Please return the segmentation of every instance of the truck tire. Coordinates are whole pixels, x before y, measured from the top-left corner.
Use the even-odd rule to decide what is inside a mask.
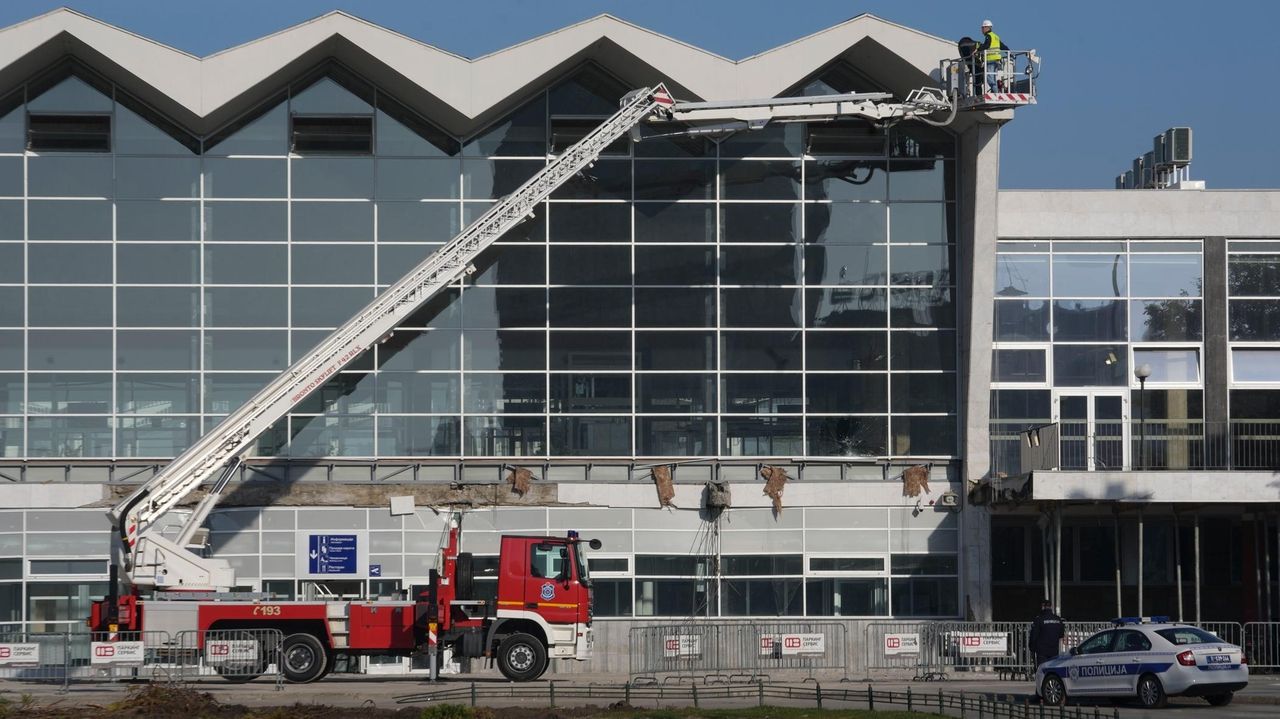
[[[284,639],[281,655],[281,669],[287,681],[294,683],[308,683],[319,679],[327,672],[328,656],[319,640],[312,635],[304,633],[291,634]]]
[[[474,586],[473,555],[468,552],[460,552],[457,556],[455,568],[455,597],[460,600],[474,599]]]
[[[498,647],[498,663],[500,671],[507,679],[517,682],[531,681],[539,676],[545,671],[548,660],[546,648],[537,638],[525,633],[516,633],[505,638]]]

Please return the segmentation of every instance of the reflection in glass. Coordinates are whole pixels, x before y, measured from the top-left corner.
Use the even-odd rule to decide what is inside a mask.
[[[631,454],[631,442],[632,426],[631,419],[626,417],[570,417],[563,416],[550,418],[550,455],[588,456],[623,456]]]
[[[377,207],[377,233],[379,242],[443,243],[449,240],[461,230],[459,209],[456,203],[392,202],[378,202]],[[524,222],[502,237],[503,242],[516,239],[515,235],[541,222]],[[426,253],[420,253],[420,259],[425,258]]]
[[[798,370],[802,368],[802,357],[800,333],[795,331],[751,332],[727,332],[721,332],[723,351],[722,369],[731,370],[760,370],[773,371]]]
[[[1232,379],[1237,382],[1280,382],[1280,350],[1273,349],[1236,347],[1231,350],[1232,368]],[[1233,418],[1237,416],[1235,400],[1232,404],[1232,412]],[[1266,416],[1270,418],[1276,417],[1278,413]]]
[[[723,187],[723,199],[732,200],[791,200],[799,198],[800,163],[794,161],[722,160],[720,171]]]
[[[467,370],[537,370],[546,368],[547,341],[545,331],[535,331],[467,330],[464,334],[464,365]]]
[[[635,361],[636,369],[645,370],[714,370],[716,366],[716,344],[714,332],[668,332],[636,331],[635,336]]]
[[[1134,348],[1134,366],[1149,365],[1152,371],[1148,381],[1153,382],[1184,383],[1196,383],[1200,380],[1199,363],[1199,351],[1195,349],[1140,349]]]
[[[546,322],[546,290],[542,288],[511,288],[471,287],[462,295],[463,321],[467,328],[485,328],[544,327]]]
[[[1130,336],[1132,341],[1199,341],[1203,334],[1202,302],[1198,300],[1134,300],[1130,302]]]
[[[459,368],[461,336],[457,330],[398,330],[387,341],[376,348],[379,369],[408,371],[423,370],[455,370]]]
[[[715,325],[715,291],[711,288],[672,288],[639,288],[635,290],[635,327],[698,327]]]
[[[930,289],[894,289],[890,291],[890,321],[892,327],[956,327],[955,310],[951,290],[944,288],[932,288]]]
[[[1244,341],[1280,341],[1280,300],[1229,300],[1229,339]]]
[[[715,205],[692,203],[662,203],[646,202],[635,204],[635,239],[636,243],[655,242],[669,243],[684,242],[711,243],[716,241]]]
[[[281,330],[235,330],[231,331],[205,331],[205,369],[220,370],[283,370],[287,365],[287,333]]]
[[[806,204],[805,209],[806,215],[805,242],[827,244],[855,244],[859,245],[882,244],[888,241],[888,205],[877,203],[836,204]]]
[[[203,374],[204,380],[204,412],[218,414],[227,414],[237,409],[271,380],[274,376],[270,374],[258,373],[208,373]]]
[[[470,456],[538,456],[546,453],[546,420],[541,417],[501,416],[494,417],[469,416],[464,419],[463,451]]]
[[[806,394],[809,412],[828,413],[883,413],[887,411],[887,384],[885,374],[809,374],[806,378]]]
[[[732,417],[722,419],[722,450],[725,455],[736,456],[804,456],[801,432],[801,419],[797,417]]]
[[[799,226],[799,204],[775,204],[754,203],[750,204],[721,204],[721,241],[727,243],[753,242],[794,243],[800,235]]]
[[[637,454],[644,456],[707,456],[715,453],[715,419],[707,417],[639,417],[637,423]]]
[[[33,372],[28,377],[26,412],[30,414],[107,414],[111,412],[112,383],[110,375],[105,373],[66,373],[58,374]]]
[[[626,246],[585,246],[579,245],[553,246],[549,249],[550,284],[599,285],[630,285],[632,280],[630,264],[630,248]]]
[[[372,242],[374,237],[373,220],[373,204],[362,202],[293,202],[292,207],[292,239],[296,242],[330,241],[335,242]]]
[[[221,242],[283,242],[288,240],[288,227],[287,204],[282,202],[206,202],[205,207],[204,229],[206,241]],[[297,239],[306,239],[305,235],[299,235]]]
[[[109,370],[112,366],[112,333],[107,330],[27,330],[28,369],[35,370]]]
[[[459,418],[451,416],[429,416],[409,417],[381,415],[377,418],[378,454],[385,456],[457,456],[459,449]]]
[[[835,332],[811,332],[805,334],[807,369],[812,370],[887,370],[888,347],[885,331]]]
[[[930,455],[953,456],[957,453],[957,418],[953,416],[892,416],[891,421],[891,452],[896,455]]]
[[[1042,383],[1047,381],[1047,371],[1046,352],[1042,349],[995,349],[993,353],[992,380],[996,382],[1017,382]]]
[[[33,286],[28,289],[27,325],[35,327],[110,327],[112,323],[112,293],[110,287],[79,287]],[[18,311],[12,322],[7,319],[0,319],[5,324],[21,325],[21,288],[7,288],[3,291],[15,290],[18,297],[17,307]]]
[[[116,399],[116,411],[124,413],[151,414],[185,414],[199,411],[198,395],[199,385],[197,376],[192,374],[122,374],[117,376]]]
[[[955,171],[954,162],[937,159],[923,159],[915,160],[891,159],[889,165],[889,197],[891,201],[911,200],[916,201],[940,201],[953,199],[955,195]]]
[[[635,200],[715,200],[715,160],[659,160],[651,161],[639,160],[634,163]]]
[[[284,451],[291,457],[360,456],[368,457],[374,455],[374,420],[372,416],[324,416],[314,417],[294,415],[290,417],[291,438]]]
[[[568,204],[556,203],[549,206],[549,235],[552,242],[624,243],[630,239],[630,206],[622,203],[608,203]]]
[[[995,322],[994,339],[998,341],[1005,340],[1049,340],[1049,305],[1047,301],[1039,300],[998,300],[994,302],[995,310]]]
[[[636,376],[637,390],[637,411],[657,413],[685,413],[713,411],[715,406],[715,375],[683,373],[684,374],[641,374]]]
[[[1054,383],[1058,386],[1126,386],[1128,382],[1128,359],[1126,349],[1123,345],[1055,345],[1053,349],[1054,355]]]
[[[540,93],[534,99],[493,125],[465,144],[462,151],[466,155],[503,156],[545,156],[547,151],[547,120],[545,95]]]
[[[714,248],[669,246],[638,246],[634,248],[635,264],[635,284],[640,285],[660,285],[680,287],[691,285],[715,285],[716,268]]]
[[[288,325],[288,296],[286,288],[244,287],[227,288],[217,287],[205,289],[204,312],[206,325],[213,327],[284,327]],[[125,301],[126,288],[122,288],[120,298],[122,305]],[[130,293],[137,293],[141,288],[127,288]]]
[[[550,413],[632,413],[631,390],[631,377],[627,374],[553,374],[550,378]]]
[[[191,331],[142,330],[138,331],[118,330],[116,336],[116,367],[122,370],[198,370],[199,350],[198,332]]]
[[[1202,256],[1197,254],[1133,253],[1129,254],[1131,294],[1140,296],[1163,297],[1199,297],[1202,292]]]
[[[1245,255],[1232,254],[1228,259],[1228,289],[1231,297],[1263,296],[1280,296],[1280,255],[1255,254]]]
[[[898,373],[892,375],[890,394],[892,398],[891,411],[895,413],[956,412],[957,394],[956,375],[952,373]]]
[[[720,280],[722,284],[733,285],[789,285],[800,284],[797,245],[787,246],[742,247],[734,246],[721,247],[721,265]]]
[[[631,162],[624,160],[616,160],[602,159],[586,169],[572,176],[552,192],[551,200],[630,200],[632,195],[631,189],[632,179]]]
[[[1125,315],[1126,303],[1121,300],[1112,301],[1102,300],[1059,300],[1054,302],[1054,337],[1056,341],[1125,341],[1127,324]]]
[[[956,370],[956,332],[944,330],[932,332],[922,331],[895,331],[891,333],[890,348],[890,367],[895,370]]]
[[[112,455],[110,417],[30,417],[27,423],[27,455],[33,457],[106,457]]]
[[[888,614],[888,580],[883,578],[827,578],[825,579],[809,579],[806,583],[806,614],[810,616],[882,616]]]
[[[631,322],[631,288],[551,288],[549,292],[549,322],[552,327],[628,327]]]
[[[122,417],[117,419],[117,455],[127,457],[170,458],[176,456],[193,444],[198,436],[199,420],[195,417],[170,417]]]
[[[801,297],[799,290],[791,288],[740,288],[738,289],[721,289],[720,298],[723,327],[798,327]]]
[[[996,296],[1012,298],[1027,296],[1048,296],[1050,292],[1049,282],[1050,266],[1049,255],[1000,254],[997,259],[996,268]]]
[[[227,244],[223,245],[205,245],[204,264],[205,282],[212,284],[288,284],[288,249],[287,245],[263,244]]]
[[[1053,282],[1056,289],[1055,294],[1061,295],[1068,294],[1080,297],[1124,297],[1126,293],[1126,256],[1121,254],[1113,255],[1061,254],[1055,256],[1053,262]]]
[[[602,332],[590,331],[558,331],[550,333],[549,346],[550,369],[607,370],[614,369],[621,370],[630,368],[630,340],[629,333],[625,331]]]
[[[489,160],[467,159],[462,162],[462,177],[463,197],[470,199],[495,199],[503,197],[517,189],[545,166],[545,162],[540,160]]]
[[[292,313],[292,327],[316,327],[333,328],[345,322],[373,299],[373,289],[357,287],[303,287],[291,289]]]
[[[542,374],[496,373],[468,373],[465,377],[465,413],[540,413],[546,410],[546,377]]]
[[[798,413],[803,411],[802,394],[802,377],[798,374],[734,374],[721,376],[724,412],[758,414]]]
[[[897,244],[906,243],[919,243],[944,244],[953,242],[952,229],[955,224],[955,205],[947,203],[897,203],[889,205],[890,227],[890,241]]]
[[[883,201],[887,199],[887,178],[886,165],[883,160],[822,160],[805,162],[805,200],[859,201]]]
[[[948,245],[906,246],[890,246],[890,283],[897,285],[918,285],[931,286],[952,284],[953,278],[951,274],[953,247]]]
[[[374,253],[372,245],[340,245],[334,244],[316,245],[294,244],[291,249],[291,276],[294,284],[340,285],[345,284],[372,284],[374,280],[373,261]]]

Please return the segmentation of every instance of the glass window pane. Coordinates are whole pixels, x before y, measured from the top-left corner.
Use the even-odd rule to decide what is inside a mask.
[[[31,241],[56,240],[112,240],[112,207],[110,202],[102,201],[39,201],[33,200],[28,202],[28,236]]]
[[[462,179],[463,197],[470,199],[497,199],[505,196],[517,189],[545,166],[545,160],[487,160],[469,159],[462,162]]]
[[[721,144],[721,155],[726,158],[757,157],[797,157],[803,151],[804,127],[802,123],[785,123],[766,126],[759,130],[735,133],[724,140]]]
[[[288,247],[284,245],[242,245],[229,244],[205,246],[205,281],[210,284],[287,284]]]
[[[115,164],[116,185],[115,196],[121,198],[198,198],[200,191],[200,158],[167,158],[117,157]]]
[[[538,456],[546,453],[546,420],[541,417],[500,416],[495,417],[465,417],[464,424],[463,451],[470,456]]]
[[[585,456],[625,456],[631,454],[632,423],[629,417],[561,417],[550,417],[550,453],[554,455]]]
[[[108,457],[112,455],[110,417],[33,417],[28,420],[27,439],[29,457]],[[30,587],[43,590],[47,585],[33,583]],[[105,585],[100,592],[105,590]]]
[[[1059,300],[1054,303],[1054,337],[1056,341],[1123,341],[1126,337],[1127,319],[1125,315],[1126,303],[1122,301]]]
[[[452,416],[423,416],[415,417],[379,416],[378,421],[378,454],[385,456],[457,456],[459,452],[459,418]]]
[[[552,327],[628,327],[631,323],[631,288],[552,288],[549,292],[549,322]]]
[[[955,162],[938,159],[904,160],[900,159],[891,159],[889,165],[889,200],[938,201],[955,199]]]
[[[219,202],[206,204],[204,223],[206,241],[221,242],[284,242],[288,240],[288,229],[287,204],[282,202]]]
[[[947,245],[936,245],[920,246],[890,246],[890,283],[896,285],[941,286],[951,285],[954,280],[951,270],[953,263],[954,247]]]
[[[211,288],[205,290],[204,309],[206,325],[212,327],[283,327],[288,325],[288,310],[287,293],[284,288],[236,287],[232,288]]]
[[[199,282],[199,246],[192,244],[116,244],[116,279],[119,284],[194,284]]]
[[[640,243],[650,242],[673,243],[681,242],[702,243],[716,242],[715,205],[692,203],[645,203],[635,203],[635,242]]]
[[[721,283],[728,285],[734,284],[745,285],[791,285],[800,283],[800,265],[797,245],[789,246],[742,247],[728,246],[721,248]]]
[[[637,411],[659,413],[688,413],[709,411],[715,407],[715,379],[713,375],[693,374],[642,374],[637,376]]]
[[[377,206],[377,230],[379,242],[411,242],[415,243],[446,242],[460,231],[460,212],[456,203],[380,202]],[[527,222],[503,236],[503,241],[508,240],[520,229],[535,223]]]
[[[305,245],[297,244],[292,246],[291,271],[293,284],[374,284],[373,264],[373,245]]]
[[[891,441],[890,450],[894,455],[907,456],[952,456],[956,455],[957,420],[956,416],[893,416],[891,420]]]
[[[637,369],[654,370],[711,370],[716,368],[716,343],[714,333],[708,332],[635,332],[636,351],[635,362]]]
[[[373,299],[374,293],[372,288],[349,287],[309,287],[292,289],[292,327],[312,327],[335,328],[348,320]]]
[[[1130,293],[1134,295],[1156,297],[1199,297],[1202,293],[1202,259],[1200,255],[1131,253],[1129,256],[1131,279]]]
[[[847,332],[810,332],[805,334],[807,368],[811,370],[882,370],[887,368],[888,348],[887,337],[885,331]]]
[[[1232,348],[1232,376],[1234,381],[1241,382],[1280,382],[1280,350],[1257,348]]]
[[[63,155],[52,155],[29,156],[27,166],[28,195],[32,196],[49,197],[90,197],[109,198],[113,196],[113,158],[109,156]]]
[[[239,407],[268,383],[274,376],[269,374],[241,373],[234,374],[204,373],[204,411],[219,414],[227,414]]]
[[[630,341],[629,332],[551,332],[549,342],[550,369],[557,370],[611,370],[630,369]]]
[[[309,158],[292,160],[291,177],[293,198],[372,198],[374,189],[374,167],[372,158]]]
[[[1050,266],[1049,255],[1000,254],[996,264],[996,296],[1013,298],[1027,296],[1046,296],[1050,295],[1049,278],[1049,270]]]
[[[1053,262],[1053,281],[1056,295],[1061,296],[1088,297],[1125,297],[1127,284],[1126,256],[1122,254],[1110,255],[1082,255],[1055,255]]]
[[[1228,286],[1230,295],[1235,297],[1258,296],[1280,296],[1280,255],[1230,255],[1228,261]]]
[[[640,327],[694,327],[713,326],[715,322],[715,290],[711,288],[676,288],[638,288],[635,292],[635,326]]]
[[[549,206],[549,237],[552,242],[627,242],[630,238],[630,228],[631,216],[630,205],[618,203],[556,203]]]
[[[887,411],[888,398],[886,376],[879,374],[809,374],[806,378],[806,393],[809,411],[821,413],[883,413]]]
[[[204,191],[206,197],[227,198],[284,198],[287,194],[288,189],[287,178],[288,168],[286,159],[240,158],[223,159],[210,157],[204,160]]]
[[[466,142],[463,148],[464,155],[505,156],[545,156],[547,149],[547,115],[545,95],[539,94],[536,98]]]
[[[850,204],[809,204],[805,206],[805,242],[827,244],[853,244],[866,245],[888,242],[888,206],[880,203],[854,203]]]
[[[723,351],[722,369],[731,370],[760,370],[773,371],[798,370],[802,368],[802,355],[799,332],[784,331],[784,332],[721,332]]]
[[[951,373],[940,374],[926,373],[901,373],[892,375],[890,393],[892,398],[891,411],[911,413],[922,412],[955,412],[957,401],[956,375]]]
[[[293,202],[292,207],[292,238],[294,242],[314,242],[318,241],[341,242],[372,242],[374,237],[373,204],[362,202]]]
[[[24,291],[22,287],[0,287],[0,326],[21,327],[26,324],[24,313],[25,308]]]
[[[1229,300],[1229,338],[1233,340],[1254,341],[1280,341],[1280,300]]]
[[[1149,377],[1150,382],[1193,383],[1199,381],[1199,351],[1195,349],[1134,349],[1134,367],[1149,365],[1152,371]]]
[[[634,165],[635,200],[715,200],[715,181],[716,172],[714,160],[657,160],[653,161],[637,160]]]
[[[1126,386],[1128,382],[1127,353],[1123,346],[1094,345],[1057,345],[1053,348],[1054,354],[1054,383],[1058,386]]]
[[[804,247],[806,283],[812,285],[885,285],[887,273],[887,255],[885,246],[835,245],[819,245]]]
[[[1023,382],[1040,383],[1047,382],[1047,369],[1046,352],[1042,349],[1023,350],[1005,349],[993,350],[992,379],[997,382]]]
[[[722,242],[730,243],[749,242],[794,243],[800,235],[799,224],[799,204],[775,204],[753,203],[751,204],[721,204],[721,214]]]
[[[376,399],[375,374],[348,371],[336,374],[319,386],[292,409],[297,413],[334,414],[369,414],[374,411]],[[452,410],[456,411],[456,400]],[[454,384],[456,396],[456,379]]]
[[[0,200],[0,241],[22,242],[26,239],[24,202],[20,200]]]
[[[798,616],[802,614],[803,604],[802,579],[754,579],[722,580],[721,585],[722,612],[726,616]]]
[[[1041,300],[1025,300],[1003,301],[998,300],[994,303],[995,311],[995,320],[994,339],[998,341],[1005,340],[1014,340],[1047,341],[1049,337],[1049,302]]]
[[[594,374],[574,373],[570,374],[553,374],[550,378],[549,410],[553,413],[632,413],[631,388],[631,377],[627,374]]]
[[[20,329],[13,331],[0,331],[0,369],[11,370],[20,370],[24,368],[24,355],[25,351],[23,333]]]
[[[887,178],[886,163],[882,160],[820,160],[806,162],[805,198],[809,200],[858,201],[883,201],[887,199]]]
[[[459,197],[461,166],[457,159],[378,159],[376,169],[376,198],[393,200],[442,199]]]
[[[115,108],[114,125],[114,150],[117,154],[168,155],[190,156],[195,152],[191,147],[198,147],[198,139],[184,133],[184,142],[180,142],[173,136],[122,105],[117,104]]]
[[[301,90],[295,90],[290,102],[290,108],[293,113],[304,114],[369,114],[374,111],[370,103],[353,92],[342,84],[329,77],[323,77]]]
[[[465,335],[465,356],[464,365],[467,370],[529,370],[546,369],[547,338],[545,331],[475,330],[466,330]]]
[[[291,437],[286,449],[288,455],[294,457],[352,456],[372,456],[374,452],[374,420],[372,416],[366,417],[336,416],[308,417],[291,416],[290,421]]]
[[[637,422],[638,443],[637,450],[638,455],[667,457],[676,456],[707,456],[715,452],[715,419],[707,417],[638,417]]]
[[[715,249],[710,247],[652,246],[638,246],[634,248],[635,264],[635,284],[640,285],[660,285],[682,287],[690,285],[713,285],[716,279]]]
[[[467,328],[493,328],[544,327],[546,323],[546,290],[542,288],[511,288],[473,287],[466,290],[462,296],[463,321]]]
[[[721,160],[721,174],[723,185],[723,199],[736,200],[790,200],[799,198],[800,163],[792,161]]]
[[[286,104],[282,102],[254,118],[251,112],[248,122],[237,120],[233,126],[215,133],[211,139],[206,141],[206,153],[214,155],[284,155],[288,149],[288,109]]]
[[[58,370],[109,370],[112,366],[112,333],[108,331],[86,330],[29,330],[28,335],[28,365],[31,369]]]
[[[630,261],[631,249],[626,246],[552,246],[549,252],[550,284],[595,285],[630,285],[632,280]]]
[[[175,457],[194,443],[198,435],[199,417],[122,417],[117,420],[117,455],[125,457],[151,457],[165,459]]]
[[[601,159],[587,169],[572,176],[552,192],[551,200],[632,200],[631,183],[632,170],[630,161]]]
[[[172,242],[195,241],[200,240],[199,206],[197,202],[150,201],[118,201],[116,205],[116,226],[117,238],[121,241],[151,241]]]
[[[806,583],[806,614],[810,616],[883,616],[888,614],[888,580],[872,578],[830,578],[828,579],[809,579]]]
[[[500,373],[469,373],[465,375],[466,399],[464,411],[470,413],[540,413],[546,411],[547,377],[542,374]]]
[[[112,312],[111,289],[107,287],[58,287],[54,286],[40,287],[33,286],[28,289],[28,326],[59,327],[109,327],[112,323]]]
[[[803,412],[802,387],[802,377],[798,374],[743,374],[723,375],[722,382],[723,412],[758,414],[795,413]]]
[[[24,393],[24,378],[22,374],[16,373],[0,374],[0,414],[19,414],[23,413]],[[0,456],[5,456],[1,451]]]
[[[1130,336],[1132,341],[1199,341],[1203,334],[1203,303],[1199,300],[1135,300],[1130,302]]]
[[[915,243],[946,244],[954,241],[951,229],[954,225],[954,205],[939,203],[897,203],[891,205],[889,210],[890,224],[890,241],[897,244],[904,243]]]
[[[752,288],[724,289],[720,290],[721,300],[722,324],[727,327],[782,327],[786,328],[799,326],[801,294],[798,289]]]
[[[721,419],[723,454],[734,456],[803,456],[801,421],[799,417],[734,417]]]
[[[111,375],[98,373],[60,374],[31,373],[28,380],[26,411],[31,414],[61,413],[72,414],[109,414],[111,410]]]
[[[287,366],[287,333],[281,330],[267,331],[236,330],[232,331],[205,331],[205,370],[281,370]]]
[[[136,331],[122,330],[117,332],[116,345],[116,367],[122,370],[193,370],[199,368],[199,333],[194,331]]]
[[[11,197],[20,197],[24,196],[23,157],[0,157],[0,196]]]
[[[123,413],[152,414],[184,414],[198,411],[198,383],[196,375],[172,374],[131,374],[122,374],[117,377],[116,411]]]
[[[460,358],[460,333],[455,330],[399,330],[388,340],[377,347],[378,368],[384,370],[455,370],[459,368]]]
[[[460,149],[457,141],[440,130],[424,121],[413,113],[384,97],[379,97],[379,108],[376,114],[375,138],[377,155],[384,156],[436,157],[446,155],[456,155]]]
[[[62,283],[69,284],[112,283],[112,254],[110,245],[76,244],[30,244],[28,248],[28,280],[32,283]]]

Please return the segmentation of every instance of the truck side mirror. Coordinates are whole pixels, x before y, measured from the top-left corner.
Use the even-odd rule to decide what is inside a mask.
[[[589,540],[589,547],[593,550],[600,550],[603,545],[601,540],[593,538],[594,539]]]

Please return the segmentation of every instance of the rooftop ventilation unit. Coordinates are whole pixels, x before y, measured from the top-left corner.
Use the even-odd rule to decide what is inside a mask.
[[[1116,176],[1115,181],[1115,189],[1119,190],[1124,189],[1128,189],[1125,185],[1126,179],[1126,175],[1122,173],[1122,174]]]
[[[1133,189],[1140,189],[1144,186],[1143,183],[1145,164],[1144,166],[1144,156],[1134,157],[1132,165],[1132,170],[1134,182]]]
[[[1148,188],[1152,188],[1156,187],[1156,165],[1153,153],[1149,152],[1144,154],[1143,159],[1143,187]]]
[[[1166,156],[1164,139],[1165,139],[1164,133],[1154,136],[1153,141],[1153,147],[1152,156],[1153,154],[1154,167],[1159,168],[1169,164]]]
[[[1134,189],[1134,173],[1132,169],[1125,171],[1124,176],[1124,189]]]
[[[1164,141],[1166,160],[1171,164],[1180,166],[1189,164],[1192,160],[1192,132],[1190,127],[1175,127],[1167,130],[1164,134]]]

